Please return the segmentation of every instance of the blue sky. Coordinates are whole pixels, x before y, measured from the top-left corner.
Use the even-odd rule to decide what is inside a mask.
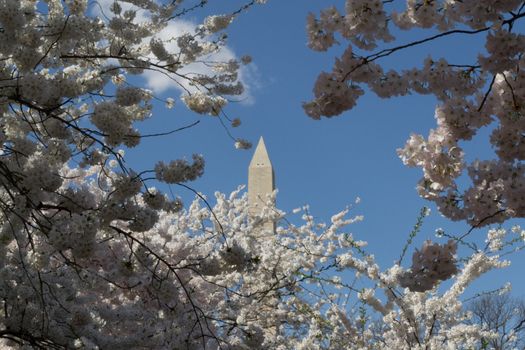
[[[312,88],[318,72],[331,69],[334,57],[345,48],[344,44],[326,53],[312,52],[306,45],[305,19],[309,11],[316,13],[329,3],[298,0],[270,1],[266,5],[254,7],[233,21],[228,32],[230,49],[238,56],[250,54],[255,61],[245,77],[250,86],[251,103],[231,103],[225,110],[230,118],[240,117],[243,125],[231,131],[235,137],[247,138],[255,144],[261,134],[264,138],[275,170],[278,194],[278,207],[286,211],[309,203],[313,215],[320,221],[328,221],[331,215],[354,203],[357,196],[362,200],[352,213],[365,215],[365,220],[351,228],[355,237],[370,242],[367,251],[375,255],[382,268],[388,267],[397,259],[422,206],[430,206],[432,214],[425,222],[421,233],[408,254],[425,239],[434,238],[435,229],[441,227],[450,233],[463,234],[469,226],[451,222],[441,217],[435,207],[418,197],[415,186],[421,175],[420,169],[407,169],[397,156],[396,149],[403,146],[411,132],[427,135],[429,129],[435,127],[434,112],[435,100],[427,96],[413,96],[383,100],[372,94],[365,94],[353,110],[330,120],[314,121],[304,114],[300,104],[312,97]],[[195,115],[179,104],[174,110],[156,108],[152,119],[138,126],[145,132],[162,132],[189,124],[196,120],[202,121],[196,127],[170,136],[145,139],[137,149],[128,151],[128,165],[138,170],[151,169],[156,161],[188,157],[193,153],[203,154],[206,160],[206,171],[203,177],[190,185],[211,198],[215,190],[228,193],[247,181],[247,168],[253,151],[235,151],[232,141],[216,118]],[[479,38],[459,38],[431,43],[387,58],[388,65],[398,68],[419,65],[427,55],[452,57],[458,63],[470,63],[483,44]],[[512,281],[515,295],[524,295],[525,282],[519,272],[525,265],[525,251],[512,257],[513,265],[503,273],[492,273],[474,286],[471,292],[500,287],[505,281]],[[493,153],[488,144],[486,131],[465,149],[478,157],[492,157]],[[197,22],[210,13],[227,13],[236,8],[210,2],[209,9],[194,13],[188,18]],[[403,41],[422,37],[423,32],[403,33]],[[181,188],[172,190],[187,199],[194,196]],[[162,97],[179,96],[176,90],[162,92]],[[485,237],[484,229],[472,234]]]

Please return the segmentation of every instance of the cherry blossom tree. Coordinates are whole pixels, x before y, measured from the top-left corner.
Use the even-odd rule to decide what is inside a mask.
[[[481,226],[515,217],[525,217],[524,128],[524,75],[522,70],[524,65],[525,37],[520,30],[521,21],[525,15],[525,3],[520,0],[499,1],[487,0],[407,0],[404,6],[399,1],[365,0],[347,0],[342,7],[328,7],[317,16],[311,14],[308,18],[307,28],[310,48],[317,51],[326,51],[341,39],[349,44],[341,57],[337,58],[331,71],[321,73],[315,84],[313,101],[304,104],[305,111],[311,118],[333,117],[353,108],[360,96],[368,90],[383,98],[415,94],[433,95],[438,102],[435,112],[437,127],[426,136],[412,134],[404,147],[397,152],[406,165],[423,169],[423,177],[416,188],[421,196],[436,203],[441,213],[453,220],[465,220],[472,225]],[[386,59],[399,53],[421,45],[441,45],[453,36],[468,40],[473,36],[483,37],[485,43],[474,62],[453,62],[444,57],[423,57],[420,65],[399,70],[382,68]],[[482,159],[466,162],[462,145],[473,138],[479,129],[488,125],[493,125],[490,142],[496,153],[496,159]],[[420,38],[409,42],[395,42],[402,31],[417,29]],[[470,188],[461,188],[458,179],[463,174],[470,176]]]
[[[0,4],[0,184],[0,261],[2,313],[0,336],[18,343],[44,348],[115,347],[163,348],[186,343],[188,348],[211,343],[222,344],[228,336],[215,331],[216,322],[226,322],[225,318],[214,319],[196,300],[208,295],[205,288],[199,289],[178,267],[190,272],[189,256],[163,251],[160,246],[161,231],[149,238],[146,233],[160,224],[164,212],[173,215],[181,210],[181,201],[164,196],[149,185],[153,180],[171,184],[189,182],[202,175],[205,161],[197,154],[191,163],[184,159],[158,163],[153,171],[137,173],[126,167],[121,147],[137,147],[144,136],[134,124],[151,116],[154,100],[159,98],[137,84],[140,75],[153,72],[168,78],[183,89],[182,102],[191,110],[201,114],[224,117],[225,97],[243,94],[243,87],[238,78],[239,67],[250,59],[219,61],[209,59],[225,45],[224,29],[243,11],[265,1],[259,0],[233,5],[231,13],[206,17],[193,31],[169,37],[169,26],[194,9],[205,6],[207,1],[188,6],[181,1],[125,0],[121,1],[55,0],[2,0]],[[210,74],[187,73],[183,68],[200,64],[209,67]],[[247,142],[236,140],[237,147],[247,147]],[[169,97],[164,102],[170,108],[175,101]],[[230,334],[239,331],[233,324]]]
[[[421,196],[436,203],[442,214],[451,219],[467,221],[472,227],[468,232],[442,245],[428,241],[414,253],[412,267],[399,275],[398,283],[412,291],[431,293],[440,282],[455,274],[456,284],[468,268],[458,269],[454,256],[457,242],[466,245],[479,255],[482,250],[474,244],[463,241],[475,228],[516,218],[525,217],[523,194],[525,179],[523,168],[523,94],[522,90],[525,41],[520,25],[525,13],[525,3],[521,1],[467,1],[439,0],[375,1],[347,0],[343,4],[329,7],[307,18],[307,29],[310,49],[318,51],[326,51],[343,41],[346,47],[343,54],[336,59],[331,71],[320,73],[313,89],[314,99],[302,106],[312,119],[330,118],[352,109],[363,94],[370,91],[382,98],[419,94],[434,96],[438,102],[435,112],[437,127],[426,137],[412,133],[404,148],[398,150],[398,154],[406,165],[423,169],[423,177],[416,188]],[[417,46],[442,44],[453,36],[469,40],[475,35],[486,42],[473,62],[454,62],[446,57],[421,57],[421,64],[397,70],[388,68],[388,58]],[[467,162],[463,147],[485,126],[491,127],[490,142],[496,154],[496,159],[484,159]],[[485,250],[496,252],[512,243],[501,240],[508,232],[501,229],[489,229]],[[437,342],[430,346],[425,336],[417,338],[417,330],[413,338],[406,341],[407,348],[440,348]],[[385,341],[381,336],[392,327],[381,323],[388,319],[383,316],[374,339],[376,345]],[[421,334],[431,334],[444,323],[427,320],[423,324],[433,325]],[[497,339],[508,335],[494,333],[492,338],[484,338],[482,346],[497,344]],[[404,41],[402,32],[412,30],[420,37],[415,40]],[[451,348],[470,348],[474,345],[456,344]],[[415,314],[416,319],[423,311],[424,318],[430,315],[421,308]],[[465,183],[464,174],[471,179],[466,188],[459,186]],[[402,343],[384,343],[396,348],[403,348]],[[484,324],[485,330],[502,332]],[[411,331],[420,329],[414,322]],[[453,287],[442,296],[452,293]],[[477,260],[473,254],[470,261]]]
[[[488,234],[488,248],[466,257],[458,270],[452,286],[442,294],[437,289],[443,273],[433,275],[427,265],[451,264],[448,254],[456,245],[450,242],[443,246],[426,244],[414,253],[414,261],[425,261],[412,285],[406,282],[406,273],[417,273],[414,266],[408,271],[398,263],[382,272],[372,254],[366,253],[366,242],[355,239],[348,229],[360,216],[348,217],[348,209],[333,216],[328,224],[316,223],[306,207],[287,214],[268,205],[260,215],[250,215],[247,196],[240,189],[227,196],[217,192],[214,206],[199,195],[187,209],[169,208],[155,211],[158,217],[152,228],[146,229],[129,220],[118,218],[108,223],[93,223],[95,215],[67,200],[67,210],[53,209],[53,232],[29,225],[34,221],[10,221],[26,227],[4,226],[2,241],[2,313],[0,336],[4,338],[3,347],[104,349],[108,348],[155,349],[178,348],[203,349],[354,349],[356,345],[364,349],[439,349],[443,346],[458,348],[473,346],[498,335],[476,324],[468,324],[469,314],[463,311],[460,298],[469,284],[485,272],[506,266],[498,254],[525,240],[525,232],[516,227],[512,232],[518,239],[505,242],[506,232]],[[94,203],[108,194],[92,176],[101,173],[102,166],[91,166],[89,173],[64,180],[86,189]],[[161,194],[151,191],[134,194],[130,199],[138,211],[154,208],[166,200]],[[382,319],[382,331],[379,337],[369,319],[373,316]],[[361,286],[346,281],[350,273],[368,281]],[[279,222],[275,232],[263,230],[268,219]],[[293,216],[300,215],[302,223],[292,224]],[[354,312],[356,302],[363,306],[359,315]],[[106,169],[108,177],[117,175],[110,169]]]

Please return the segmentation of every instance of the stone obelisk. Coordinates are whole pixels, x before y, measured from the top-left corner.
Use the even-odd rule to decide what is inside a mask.
[[[275,180],[273,168],[263,139],[261,136],[249,166],[248,175],[248,193],[249,211],[250,215],[259,215],[269,199],[269,195],[272,194],[275,188]],[[262,222],[262,228],[265,230],[275,231],[275,223],[272,221]]]

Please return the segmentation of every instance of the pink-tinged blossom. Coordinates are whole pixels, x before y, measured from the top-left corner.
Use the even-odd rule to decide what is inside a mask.
[[[525,35],[511,30],[523,19],[522,2],[517,0],[507,1],[430,1],[408,0],[403,7],[394,6],[388,1],[346,0],[343,9],[329,5],[320,11],[319,16],[310,13],[307,18],[308,46],[314,50],[325,51],[334,45],[346,45],[344,53],[336,59],[331,72],[320,72],[313,89],[314,99],[302,104],[306,114],[314,119],[329,118],[353,109],[359,98],[367,89],[383,99],[410,94],[432,95],[439,101],[434,113],[437,125],[428,135],[411,135],[404,148],[397,151],[406,166],[422,168],[423,176],[416,188],[422,197],[435,202],[443,215],[454,220],[464,220],[476,226],[505,221],[512,217],[525,217],[523,186],[525,176],[521,170],[525,152],[524,129],[525,61],[522,54],[525,50]],[[416,46],[435,43],[441,45],[453,33],[462,33],[466,40],[473,34],[484,39],[484,47],[479,47],[477,58],[469,62],[452,62],[446,57],[421,57],[421,64],[403,69],[387,69],[389,57]],[[465,155],[463,143],[473,139],[480,129],[493,124],[489,142],[498,156],[492,166],[499,169],[514,168],[515,177],[497,180],[489,173],[478,181],[471,177],[471,183],[459,180],[465,174],[471,175],[477,163],[485,160],[468,161],[464,159],[476,159],[476,155]],[[391,43],[396,39],[391,33],[391,28],[404,30],[419,29],[420,35],[416,41]]]

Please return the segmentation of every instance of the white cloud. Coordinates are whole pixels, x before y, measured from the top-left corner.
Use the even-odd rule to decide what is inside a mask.
[[[146,82],[146,87],[152,90],[155,94],[168,93],[172,91],[177,91],[182,94],[188,91],[196,91],[195,87],[189,85],[188,80],[172,75],[168,76],[161,72],[150,70],[146,70],[142,75]],[[175,40],[169,39],[176,38],[185,33],[193,34],[198,24],[187,20],[178,19],[169,23],[156,37],[165,42],[166,49],[170,52],[177,52],[178,48]],[[238,76],[239,80],[244,86],[244,91],[242,95],[236,96],[230,96],[229,98],[244,104],[254,104],[254,98],[252,94],[252,89],[257,86],[258,76],[256,66],[252,63],[245,66],[241,66]],[[232,49],[227,46],[223,46],[219,51],[201,58],[200,61],[218,62],[239,59]],[[177,71],[180,75],[192,74],[213,75],[215,74],[212,68],[202,63],[193,63],[183,67]],[[114,0],[98,0],[100,6],[93,9],[94,14],[102,18],[107,18],[114,14],[107,10]],[[121,3],[123,11],[133,9],[137,10],[137,21],[147,21],[147,12],[136,7],[128,3]],[[150,40],[144,40],[147,46]]]
[[[147,87],[151,89],[156,93],[160,93],[167,92],[173,88],[183,93],[187,91],[194,91],[197,89],[190,85],[188,81],[179,77],[167,76],[165,74],[155,71],[147,71],[142,75],[146,80]],[[250,104],[254,103],[254,99],[251,91],[256,78],[256,68],[253,63],[246,66],[241,66],[239,73],[239,81],[244,85],[245,89],[243,95],[231,97],[232,99],[241,101],[241,103]],[[174,37],[176,38],[185,33],[193,34],[198,24],[188,21],[182,20],[178,20],[169,24],[157,37],[161,39],[165,42]],[[216,62],[226,62],[235,59],[239,59],[230,47],[224,46],[219,51],[200,58],[199,61]],[[211,67],[202,63],[191,63],[178,70],[179,74],[184,75],[188,74],[193,75],[212,75],[216,74]],[[174,39],[164,46],[171,52],[177,52],[178,48]]]

